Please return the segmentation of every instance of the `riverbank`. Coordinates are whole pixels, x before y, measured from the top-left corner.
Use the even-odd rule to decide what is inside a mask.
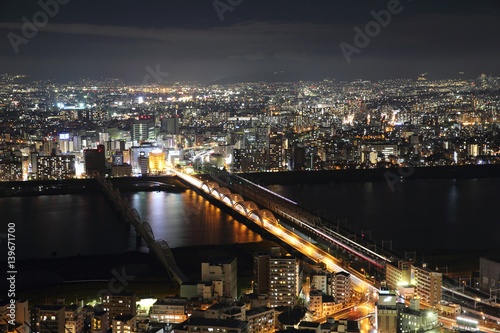
[[[120,255],[82,256],[65,258],[36,260],[24,260],[18,262],[17,295],[20,299],[27,299],[30,305],[52,304],[62,297],[69,303],[82,298],[86,303],[97,299],[101,291],[135,291],[138,298],[159,298],[178,295],[179,285],[170,279],[158,263],[155,257],[147,253],[129,252]],[[266,240],[260,242],[239,244],[192,246],[172,249],[177,264],[191,282],[195,282],[201,280],[201,262],[213,256],[222,256],[233,255],[237,257],[238,277],[238,295],[250,289],[253,278],[253,253],[267,251],[277,243]],[[479,269],[479,256],[500,254],[500,251],[456,250],[440,251],[417,251],[417,260],[426,262],[431,269],[438,267],[444,273],[470,273]]]
[[[353,182],[374,182],[378,181],[391,182],[396,180],[429,179],[464,179],[487,178],[500,178],[500,164],[496,165],[475,165],[453,166],[420,167],[410,168],[389,168],[367,169],[324,170],[314,171],[294,171],[272,172],[250,173],[243,173],[239,175],[249,180],[260,184],[271,185],[323,184],[328,183]]]
[[[148,253],[129,252],[124,254],[95,256],[82,256],[35,260],[22,260],[17,263],[18,271],[16,283],[17,297],[21,299],[27,299],[30,305],[41,304],[52,304],[61,298],[65,298],[67,302],[73,302],[81,298],[87,303],[98,299],[100,293],[107,290],[111,292],[132,291],[136,292],[138,298],[161,298],[179,294],[179,285],[168,276],[154,256]],[[265,240],[261,242],[238,244],[193,246],[172,249],[177,264],[190,281],[195,282],[201,280],[201,262],[213,256],[224,256],[233,255],[237,257],[238,277],[238,292],[250,290],[253,277],[253,256],[255,252],[267,251],[273,246],[277,246],[274,242]],[[3,280],[0,284],[2,288],[6,287]]]
[[[50,195],[95,193],[103,191],[95,179],[65,179],[63,180],[39,180],[27,181],[5,182],[0,182],[0,197],[25,196]],[[187,189],[175,176],[151,176],[147,177],[132,177],[108,178],[116,188],[123,192],[154,191],[162,191],[179,193]]]

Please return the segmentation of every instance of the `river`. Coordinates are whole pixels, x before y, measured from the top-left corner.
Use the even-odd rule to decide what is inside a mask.
[[[317,185],[270,185],[270,189],[301,203],[315,211],[319,210],[333,221],[346,220],[351,228],[379,240],[392,241],[394,248],[461,249],[500,249],[499,199],[500,179],[466,180],[409,180],[396,186],[396,192],[391,192],[385,182],[347,183]],[[0,230],[5,235],[7,222],[16,223],[16,254],[18,259],[125,253],[136,249],[135,231],[121,220],[108,201],[100,194],[73,194],[64,195],[0,198],[0,216],[4,230]],[[260,236],[232,218],[191,190],[182,193],[150,192],[124,193],[133,207],[137,209],[142,219],[150,223],[156,239],[163,238],[173,247],[254,242],[262,240]]]

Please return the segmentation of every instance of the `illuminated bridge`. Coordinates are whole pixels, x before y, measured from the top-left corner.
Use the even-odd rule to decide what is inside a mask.
[[[280,225],[274,214],[268,209],[261,209],[254,201],[245,201],[241,195],[232,193],[227,187],[222,187],[216,182],[205,181],[205,182],[176,170],[172,170],[178,177],[191,186],[202,191],[207,195],[217,200],[240,214],[244,217],[255,223],[281,240],[294,248],[306,256],[319,263],[323,262],[328,270],[337,272],[341,271],[345,271],[351,274],[353,283],[357,286],[363,289],[375,289],[379,287],[376,282],[365,278],[365,276],[353,269],[343,267],[336,258],[289,230]]]
[[[381,271],[385,273],[385,264],[397,260],[397,256],[389,251],[383,249],[374,242],[343,230],[339,230],[339,226],[333,227],[326,227],[331,223],[301,207],[295,202],[268,189],[239,176],[225,172],[220,172],[213,176],[219,182],[231,187],[236,191],[253,200],[264,207],[289,221],[293,227],[298,227],[313,237],[324,240],[329,244],[343,249],[355,256],[365,260],[376,267]]]

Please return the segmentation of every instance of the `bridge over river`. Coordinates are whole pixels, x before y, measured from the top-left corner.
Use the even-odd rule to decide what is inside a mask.
[[[110,181],[105,179],[102,175],[97,175],[96,178],[108,198],[113,204],[114,208],[118,211],[125,220],[133,225],[136,231],[137,236],[143,238],[150,251],[156,256],[171,278],[176,280],[180,285],[189,281],[179,268],[176,263],[170,247],[166,241],[162,239],[155,239],[151,226],[147,221],[142,221],[137,211],[131,207],[127,199],[121,196],[119,189],[114,188]]]

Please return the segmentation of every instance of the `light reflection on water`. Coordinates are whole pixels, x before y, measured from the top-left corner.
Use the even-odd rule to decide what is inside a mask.
[[[123,222],[107,200],[101,194],[76,194],[66,195],[0,198],[0,216],[5,225],[11,221],[16,223],[16,254],[18,259],[36,258],[67,257],[79,255],[117,254],[136,250],[135,230],[128,224]],[[137,209],[142,220],[150,223],[156,239],[165,239],[171,247],[199,245],[241,243],[262,241],[261,237],[192,191],[181,193],[153,192],[125,193],[133,208]]]
[[[260,236],[219,209],[191,190],[184,193],[142,192],[131,194],[129,200],[132,206],[138,210],[142,220],[150,223],[156,240],[163,237],[171,247],[176,247],[207,244],[223,244],[257,242],[263,240]]]
[[[497,223],[500,179],[458,180],[454,182],[446,180],[410,180],[396,185],[396,192],[391,192],[385,182],[287,186],[270,186],[271,189],[296,201],[307,204],[313,211],[321,210],[333,220],[346,219],[353,229],[370,231],[372,237],[378,240],[393,240],[394,247],[419,248],[453,248],[457,249],[478,248],[499,248],[500,223]],[[136,250],[135,231],[130,225],[123,223],[108,201],[100,194],[65,195],[0,198],[0,225],[4,226],[11,221],[16,223],[16,254],[19,259],[61,257],[81,255],[115,254]],[[156,239],[164,238],[172,247],[207,244],[223,244],[261,241],[261,237],[192,191],[181,193],[151,192],[128,193],[124,194],[138,211],[142,219],[150,223]]]

